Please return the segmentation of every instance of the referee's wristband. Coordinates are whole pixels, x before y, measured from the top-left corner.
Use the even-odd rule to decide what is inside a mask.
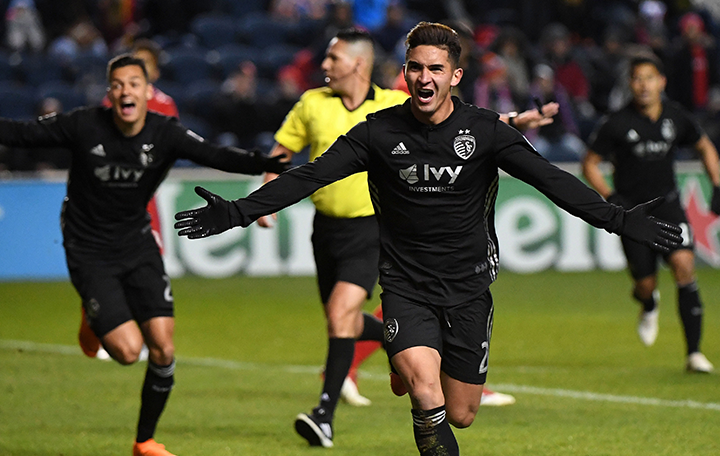
[[[517,128],[515,121],[515,119],[518,115],[518,112],[514,111],[508,113],[508,125],[509,125],[514,128]]]

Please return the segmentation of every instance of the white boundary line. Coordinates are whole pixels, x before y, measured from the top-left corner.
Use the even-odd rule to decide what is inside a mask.
[[[689,400],[670,400],[633,396],[624,396],[560,389],[535,387],[531,386],[512,384],[498,384],[492,383],[493,389],[505,392],[557,397],[591,401],[642,405],[649,406],[698,409],[720,411],[720,403],[704,402]],[[258,363],[241,362],[211,358],[178,357],[178,361],[182,364],[212,367],[234,370],[278,370],[285,373],[318,375],[322,367],[303,365],[269,365]],[[19,350],[31,352],[56,353],[66,355],[82,355],[80,347],[67,345],[38,343],[29,341],[9,340],[0,340],[0,350]],[[380,381],[388,381],[387,375],[383,375],[363,372],[362,378]]]

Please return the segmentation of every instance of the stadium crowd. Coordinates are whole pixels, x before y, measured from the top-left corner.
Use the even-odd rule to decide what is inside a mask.
[[[370,30],[376,41],[378,58],[372,80],[382,87],[393,87],[402,68],[405,33],[419,20],[443,21],[460,32],[464,48],[462,63],[465,73],[457,93],[463,100],[501,112],[521,111],[533,107],[533,96],[542,102],[557,101],[561,109],[554,123],[526,134],[541,154],[554,161],[579,161],[585,153],[588,138],[602,116],[619,108],[628,101],[627,74],[629,57],[643,50],[652,50],[665,64],[668,80],[667,95],[697,115],[714,144],[720,145],[720,4],[712,0],[515,0],[501,6],[486,0],[373,0],[336,1],[330,0],[67,0],[1,0],[0,7],[6,14],[0,24],[0,117],[31,120],[37,116],[100,103],[106,91],[105,66],[111,57],[132,48],[134,41],[149,37],[162,48],[160,79],[155,84],[177,102],[182,123],[208,139],[224,144],[269,151],[273,143],[272,135],[303,91],[324,84],[320,66],[328,40],[339,30],[352,25]],[[28,151],[0,148],[0,173],[65,168],[69,155],[52,151]]]

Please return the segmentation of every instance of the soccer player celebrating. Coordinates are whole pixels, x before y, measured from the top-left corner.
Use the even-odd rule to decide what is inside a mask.
[[[711,210],[720,215],[720,170],[716,148],[695,120],[679,104],[663,99],[666,79],[659,59],[653,55],[635,57],[630,63],[630,85],[632,100],[626,107],[606,117],[591,137],[590,147],[583,161],[583,173],[590,184],[610,202],[628,208],[647,199],[664,195],[666,201],[653,212],[659,217],[677,224],[683,228],[683,242],[678,248],[661,255],[671,269],[677,286],[678,309],[684,330],[687,350],[686,367],[688,371],[710,372],[714,367],[700,351],[702,316],[702,306],[695,277],[692,232],[681,204],[674,171],[675,152],[678,146],[693,146],[704,165],[713,187]],[[632,296],[642,305],[637,330],[641,341],[648,347],[655,342],[658,331],[658,306],[657,277],[658,253],[623,235],[622,243],[634,284]],[[614,168],[614,191],[606,182],[598,165],[605,159],[612,161]]]
[[[502,122],[497,113],[465,104],[450,93],[464,74],[458,63],[461,47],[457,32],[441,24],[421,22],[409,32],[406,41],[405,76],[412,98],[403,104],[371,114],[312,162],[286,172],[247,197],[230,202],[200,187],[195,190],[209,203],[204,208],[176,213],[178,233],[196,239],[219,233],[235,226],[247,226],[259,218],[301,200],[320,188],[359,171],[367,171],[371,197],[379,225],[380,237],[379,281],[383,289],[384,341],[389,360],[410,396],[414,436],[420,454],[458,456],[459,448],[450,424],[460,428],[469,427],[477,413],[489,365],[489,348],[493,317],[493,301],[488,287],[497,278],[499,257],[493,210],[499,184],[498,167],[536,187],[562,208],[593,225],[666,251],[680,243],[679,227],[647,217],[646,212],[658,202],[648,203],[628,211],[607,202],[569,173],[564,172],[541,157],[518,131]],[[317,416],[310,420],[319,440],[332,439],[331,424]]]
[[[0,144],[21,147],[66,147],[72,154],[66,197],[63,204],[61,222],[67,263],[72,283],[80,295],[89,327],[80,337],[81,347],[85,353],[96,353],[101,343],[112,358],[124,366],[137,362],[143,343],[149,347],[149,359],[142,389],[140,414],[133,456],[172,456],[152,436],[174,383],[173,302],[169,279],[165,272],[158,246],[152,235],[146,205],[176,159],[185,158],[207,166],[230,172],[260,174],[265,171],[282,172],[286,166],[280,162],[281,157],[268,158],[239,149],[214,146],[180,125],[177,119],[147,112],[147,105],[153,93],[143,61],[130,55],[120,55],[108,63],[108,96],[112,107],[79,108],[69,113],[44,117],[35,122],[22,122],[0,119]]]
[[[369,405],[370,401],[359,394],[356,384],[357,366],[377,348],[382,337],[382,323],[373,316],[362,312],[363,303],[371,294],[378,277],[379,236],[377,223],[368,190],[367,176],[364,171],[325,187],[310,196],[316,208],[312,240],[320,295],[328,321],[328,350],[325,369],[325,378],[320,402],[313,412],[331,422],[339,397],[352,405]],[[270,156],[283,153],[289,156],[310,146],[310,161],[319,156],[338,138],[372,112],[404,103],[408,94],[397,90],[382,89],[371,82],[374,58],[373,40],[368,32],[352,28],[340,31],[330,42],[322,66],[328,86],[307,91],[289,113],[281,128],[275,134],[276,144]],[[555,103],[543,107],[543,113],[535,110],[505,115],[505,122],[516,121],[519,128],[530,128],[552,122],[552,115],[558,111]],[[482,405],[505,405],[514,403],[513,396],[493,392],[486,388],[483,392]],[[301,433],[315,441],[303,423],[311,419],[306,414],[299,414],[296,425]],[[273,224],[268,216],[258,219],[259,226],[268,227]],[[278,177],[273,174],[266,174],[266,182]],[[381,318],[381,310],[373,314]],[[406,152],[398,148],[398,155]]]

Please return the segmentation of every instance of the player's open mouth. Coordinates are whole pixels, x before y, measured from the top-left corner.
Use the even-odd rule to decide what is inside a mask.
[[[425,103],[429,102],[432,98],[434,94],[434,91],[430,89],[418,89],[417,93],[420,101]]]
[[[124,115],[131,115],[134,111],[136,106],[134,102],[129,101],[125,101],[120,103],[121,113]]]

